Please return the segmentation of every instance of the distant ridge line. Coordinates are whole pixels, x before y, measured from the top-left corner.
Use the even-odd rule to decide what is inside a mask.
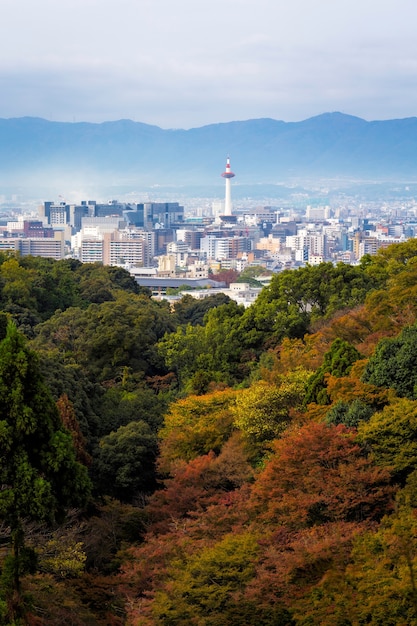
[[[367,121],[361,118],[336,111],[315,116],[299,122],[286,122],[269,118],[216,123],[190,129],[169,129],[125,119],[97,123],[87,122],[60,122],[34,117],[0,118],[0,184],[19,182],[23,185],[35,179],[41,184],[53,178],[77,182],[113,180],[117,183],[181,185],[214,183],[227,154],[231,155],[238,178],[237,184],[274,184],[299,177],[352,177],[362,180],[417,179],[417,116],[401,119]]]

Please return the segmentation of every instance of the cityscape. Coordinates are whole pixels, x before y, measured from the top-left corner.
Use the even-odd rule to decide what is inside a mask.
[[[417,203],[411,198],[405,201],[359,202],[353,198],[340,199],[329,204],[309,204],[309,198],[282,206],[240,200],[233,202],[232,180],[235,176],[228,156],[223,174],[225,184],[224,199],[188,199],[186,207],[178,201],[117,201],[81,200],[77,203],[68,203],[61,197],[57,201],[45,200],[34,211],[17,205],[2,212],[0,224],[0,250],[12,250],[24,255],[32,255],[55,259],[74,258],[84,263],[98,263],[126,268],[141,285],[150,288],[154,296],[164,296],[173,289],[193,290],[194,297],[203,297],[217,290],[223,291],[247,307],[253,302],[265,282],[256,287],[230,286],[210,278],[230,269],[240,273],[248,267],[257,267],[264,276],[290,269],[327,262],[356,265],[367,254],[375,254],[378,249],[417,236]]]
[[[413,0],[278,3],[271,0],[222,2],[108,0],[4,1],[0,32],[0,344],[0,626],[417,626],[417,52]]]

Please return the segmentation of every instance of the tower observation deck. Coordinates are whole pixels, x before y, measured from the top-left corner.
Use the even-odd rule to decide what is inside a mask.
[[[236,176],[231,169],[230,163],[230,159],[231,158],[227,157],[226,165],[226,169],[221,175],[225,180],[225,209],[224,213],[227,217],[232,215],[231,186],[231,179]]]

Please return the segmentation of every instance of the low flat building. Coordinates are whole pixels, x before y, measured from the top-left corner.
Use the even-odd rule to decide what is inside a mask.
[[[225,287],[225,283],[214,281],[210,279],[175,278],[163,277],[159,276],[149,277],[140,276],[137,274],[133,274],[138,284],[141,286],[149,288],[154,296],[161,296],[166,295],[168,289],[177,289],[181,287],[188,288],[192,290],[204,289],[210,296],[213,291],[213,289]]]

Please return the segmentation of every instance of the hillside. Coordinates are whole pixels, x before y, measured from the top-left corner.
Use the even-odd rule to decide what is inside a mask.
[[[185,186],[190,185],[223,185],[220,176],[227,154],[231,156],[233,168],[238,175],[234,184],[250,185],[282,182],[304,177],[389,180],[415,180],[415,164],[417,160],[417,118],[380,121],[368,121],[340,113],[326,113],[303,121],[288,123],[271,119],[258,119],[217,124],[186,130],[176,129],[166,130],[153,126],[127,120],[102,123],[63,123],[30,117],[0,120],[0,184],[44,187],[52,184],[161,185]]]
[[[182,299],[172,311],[166,302],[155,302],[124,270],[74,261],[0,255],[0,358],[1,489],[0,624],[136,626],[177,625],[220,626],[346,626],[398,624],[417,626],[417,520],[417,240],[410,239],[363,258],[359,266],[325,263],[277,273],[247,310],[232,301]],[[71,467],[89,480],[76,506],[50,519],[48,493],[65,494],[65,506],[72,503]],[[45,401],[55,425],[52,431],[44,411]],[[16,524],[21,549],[13,551]],[[33,445],[34,429],[43,448]],[[43,490],[47,475],[51,492]]]

